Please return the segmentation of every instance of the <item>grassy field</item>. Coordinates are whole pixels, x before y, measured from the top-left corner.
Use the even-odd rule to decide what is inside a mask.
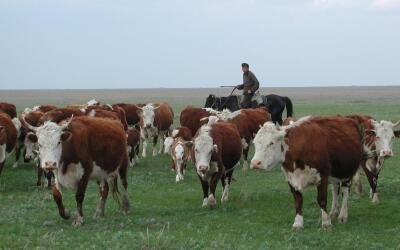
[[[84,204],[85,222],[81,228],[72,228],[71,223],[60,218],[49,190],[36,187],[36,171],[31,163],[27,164],[21,163],[19,168],[13,170],[9,159],[0,179],[0,248],[111,248],[134,249],[400,249],[400,144],[397,140],[394,144],[395,156],[386,162],[381,173],[378,187],[381,200],[380,204],[372,204],[368,198],[368,187],[365,176],[362,177],[364,193],[360,198],[352,191],[349,202],[349,220],[347,224],[339,224],[335,219],[330,230],[321,230],[320,211],[316,201],[316,190],[312,187],[305,192],[304,208],[305,230],[294,232],[291,228],[295,214],[293,199],[279,167],[270,172],[235,171],[228,204],[220,205],[221,185],[217,190],[217,208],[213,210],[201,208],[202,200],[201,186],[191,165],[183,183],[175,184],[175,174],[169,170],[170,162],[166,155],[141,160],[140,164],[129,170],[129,194],[133,211],[128,215],[123,215],[110,195],[106,206],[106,217],[94,220],[93,215],[99,200],[96,183],[90,183],[86,195]],[[292,88],[269,91],[292,97],[297,118],[309,114],[320,115],[349,114],[359,113],[371,115],[379,119],[400,119],[400,87],[380,88],[332,88],[326,89],[310,88],[298,89]],[[41,103],[63,104],[80,102],[96,97],[107,102],[117,102],[121,101],[140,102],[167,100],[174,106],[177,125],[180,111],[186,105],[202,105],[204,98],[211,90],[182,90],[175,93],[168,90],[114,91],[64,91],[32,92],[5,91],[0,93],[0,99],[16,103],[19,109]],[[75,211],[74,192],[63,188],[65,204],[70,211]]]

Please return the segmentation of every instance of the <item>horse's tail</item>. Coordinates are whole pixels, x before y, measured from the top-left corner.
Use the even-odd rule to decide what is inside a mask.
[[[284,96],[282,97],[286,105],[287,113],[287,117],[293,117],[293,106],[292,102],[289,97]]]

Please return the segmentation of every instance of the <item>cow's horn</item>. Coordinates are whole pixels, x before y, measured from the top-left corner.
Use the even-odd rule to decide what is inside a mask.
[[[22,120],[21,118],[21,123],[22,123],[24,127],[28,128],[28,129],[33,131],[35,132],[37,131],[37,127],[33,126],[27,122],[26,122],[25,118],[25,114],[22,114],[21,116]]]

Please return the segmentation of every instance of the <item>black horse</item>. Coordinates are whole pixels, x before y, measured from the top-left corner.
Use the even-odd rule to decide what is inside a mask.
[[[255,101],[252,102],[252,108],[261,107],[263,106],[267,108],[271,116],[273,122],[282,125],[282,114],[286,106],[287,112],[287,117],[293,117],[293,105],[289,97],[272,94],[269,95],[262,96],[262,102],[263,103],[259,104]],[[241,96],[233,95],[226,97],[217,97],[211,93],[207,98],[206,102],[204,107],[208,108],[212,108],[218,110],[228,109],[233,112],[241,108],[240,104],[241,102]]]

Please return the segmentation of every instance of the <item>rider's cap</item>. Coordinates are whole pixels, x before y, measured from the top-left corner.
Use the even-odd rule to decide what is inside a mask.
[[[242,68],[245,67],[249,68],[249,64],[247,63],[243,63],[241,64]]]

